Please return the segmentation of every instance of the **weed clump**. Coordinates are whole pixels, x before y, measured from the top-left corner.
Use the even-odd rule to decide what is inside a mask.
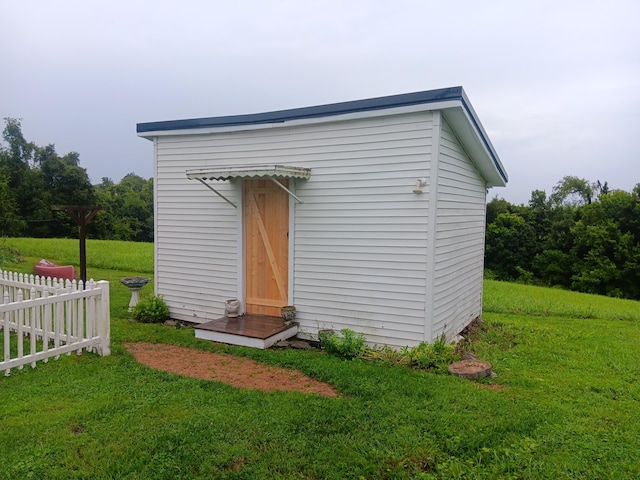
[[[133,307],[132,312],[133,318],[144,323],[161,323],[170,318],[170,313],[167,305],[162,296],[152,296],[141,300]]]
[[[432,343],[422,342],[418,345],[410,348],[405,346],[398,351],[388,346],[380,348],[371,348],[367,346],[364,335],[349,329],[342,329],[339,334],[330,330],[322,331],[319,334],[320,347],[328,353],[347,359],[352,359],[360,357],[370,360],[382,361],[389,364],[431,371],[445,371],[448,365],[460,358],[455,345],[447,342],[444,335],[439,337]]]
[[[375,360],[379,360],[389,364],[424,370],[435,371],[446,371],[447,366],[458,359],[458,355],[455,345],[447,342],[443,335],[435,339],[433,343],[422,342],[418,345],[410,348],[405,346],[399,350],[395,350],[388,346],[375,350],[371,350],[367,353],[367,357]]]
[[[323,331],[319,333],[320,347],[324,349],[329,353],[333,354],[346,359],[351,359],[362,356],[367,352],[368,348],[366,344],[364,335],[345,328],[340,331],[341,335],[331,332]]]
[[[14,263],[18,263],[23,261],[19,252],[15,249],[7,245],[4,239],[0,243],[0,264],[2,265]]]

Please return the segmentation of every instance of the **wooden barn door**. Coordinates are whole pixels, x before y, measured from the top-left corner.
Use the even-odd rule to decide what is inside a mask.
[[[272,181],[268,180],[246,180],[244,190],[245,271],[246,313],[280,316],[280,307],[288,304],[288,239],[289,217],[289,195]],[[288,186],[285,179],[283,185]]]

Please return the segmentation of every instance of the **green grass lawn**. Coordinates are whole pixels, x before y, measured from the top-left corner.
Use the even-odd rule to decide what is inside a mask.
[[[490,361],[499,377],[475,383],[443,374],[434,374],[357,359],[349,362],[315,351],[279,350],[264,351],[220,345],[195,339],[191,329],[129,323],[126,308],[130,294],[118,278],[137,274],[152,276],[152,245],[113,242],[100,243],[98,250],[88,243],[88,276],[111,281],[112,355],[106,358],[91,354],[65,356],[0,378],[0,479],[64,479],[331,478],[516,479],[640,479],[640,303],[486,280],[484,323],[469,346],[480,358]],[[338,399],[284,392],[263,393],[156,371],[136,363],[121,344],[137,340],[168,343],[246,356],[273,365],[299,369],[311,377],[333,384],[342,395]],[[24,256],[27,262],[1,268],[28,272],[39,258],[73,264],[73,246],[48,247],[50,240],[8,239]],[[151,294],[152,284],[142,290]]]
[[[109,270],[122,270],[135,271],[141,274],[148,274],[153,273],[153,243],[137,243],[121,241],[111,241],[86,239],[86,247],[88,268],[92,267]],[[52,239],[18,238],[5,238],[0,243],[0,247],[5,246],[17,249],[27,260],[44,258],[60,264],[79,266],[79,241],[75,239]]]

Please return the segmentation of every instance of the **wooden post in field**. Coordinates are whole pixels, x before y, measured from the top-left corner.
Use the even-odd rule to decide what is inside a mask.
[[[54,210],[67,212],[75,223],[79,226],[79,231],[80,276],[83,283],[83,288],[85,288],[87,279],[86,270],[86,226],[96,215],[99,211],[105,208],[102,206],[70,205],[57,205],[50,207]]]

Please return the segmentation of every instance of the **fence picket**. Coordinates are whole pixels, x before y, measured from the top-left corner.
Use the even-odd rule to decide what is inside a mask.
[[[14,320],[16,324],[17,338],[17,354],[19,358],[24,357],[24,334],[23,330],[24,314],[24,310],[21,309],[16,312],[15,311]],[[17,301],[22,303],[23,299],[23,295],[22,290],[17,290]],[[24,367],[21,365],[17,368],[21,369]]]
[[[86,325],[87,331],[87,336],[91,337],[95,336],[94,323],[96,312],[96,304],[95,297],[91,297],[87,302],[87,321]],[[95,286],[92,279],[87,282],[88,284],[88,290],[93,290]],[[88,351],[93,353],[93,348],[89,347]]]
[[[63,321],[63,302],[55,302],[54,317],[54,349],[60,348],[61,325]],[[59,298],[60,292],[60,285],[56,286],[54,295]],[[59,359],[59,355],[55,355],[54,357],[55,361]]]
[[[34,306],[29,308],[30,320],[30,355],[34,356],[36,352],[37,340],[38,314],[37,316],[38,308]],[[36,298],[36,292],[35,287],[32,287],[29,292],[29,300],[32,300]],[[36,361],[32,361],[31,365],[32,369],[36,367]],[[33,277],[31,275],[31,280]]]
[[[84,320],[83,322],[84,316],[84,302],[78,300],[77,305],[77,320],[78,318],[76,332],[78,339],[84,339]],[[77,355],[82,355],[82,349],[77,349]]]
[[[43,318],[43,336],[42,340],[43,344],[43,351],[48,352],[49,341],[50,337],[49,333],[51,328],[51,315],[52,305],[45,304],[42,307],[44,313]],[[45,289],[43,292],[43,298],[49,298],[49,290]],[[46,356],[43,362],[48,363],[48,358],[50,357]]]
[[[4,340],[4,363],[8,363],[10,359],[10,318],[11,312],[7,311],[4,314],[3,334]],[[5,290],[4,296],[4,300],[5,304],[9,302],[9,293]],[[5,369],[5,376],[10,376],[10,368]]]
[[[66,344],[70,344],[72,337],[72,325],[73,321],[72,314],[72,300],[67,300],[63,305],[65,322],[64,322],[66,329]],[[70,282],[67,281],[65,289],[62,291],[71,292],[71,287]],[[67,356],[71,354],[71,352],[67,352]]]

